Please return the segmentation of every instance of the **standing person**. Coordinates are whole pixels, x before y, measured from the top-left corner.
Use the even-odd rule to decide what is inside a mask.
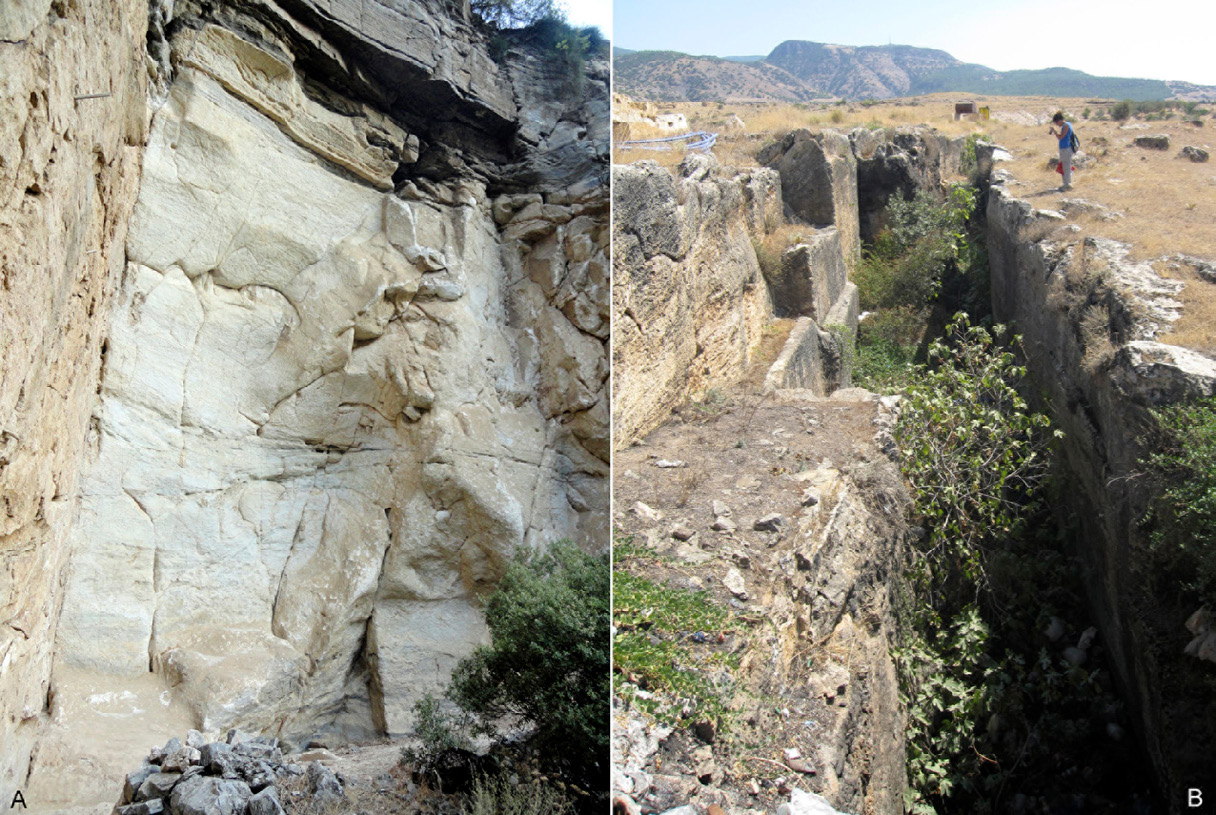
[[[1073,145],[1075,137],[1071,123],[1065,121],[1063,113],[1058,111],[1052,118],[1053,126],[1049,128],[1049,133],[1059,137],[1059,158],[1062,169],[1063,181],[1061,191],[1071,190],[1072,167],[1071,163],[1075,150]],[[1060,130],[1055,130],[1058,125]]]

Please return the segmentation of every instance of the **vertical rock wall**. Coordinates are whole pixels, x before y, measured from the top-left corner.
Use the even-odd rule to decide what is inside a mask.
[[[487,636],[479,605],[517,554],[565,537],[596,550],[608,542],[607,65],[589,61],[582,75],[520,34],[494,59],[486,31],[448,3],[191,3],[152,7],[147,40],[151,92],[143,88],[144,18],[132,16],[130,37],[111,46],[136,61],[130,143],[143,144],[147,102],[153,110],[136,201],[139,148],[130,147],[127,208],[114,211],[108,270],[113,304],[96,297],[91,346],[49,355],[86,361],[70,383],[82,392],[69,418],[78,438],[92,418],[92,446],[80,478],[38,491],[63,497],[61,543],[75,497],[75,519],[56,552],[70,551],[61,620],[42,631],[42,671],[29,679],[36,713],[50,700],[50,725],[38,744],[29,788],[44,806],[112,800],[113,784],[162,731],[242,727],[300,740],[321,733],[334,740],[409,732],[414,699],[445,682],[453,664]],[[45,239],[56,247],[86,220],[75,214]],[[52,632],[56,635],[54,675],[48,697],[46,678]]]
[[[1094,238],[1070,245],[1051,236],[1056,222],[1016,198],[999,182],[989,192],[987,211],[993,309],[998,320],[1011,322],[1023,337],[1028,369],[1066,436],[1061,444],[1071,485],[1067,508],[1083,526],[1076,547],[1086,567],[1090,601],[1119,685],[1151,759],[1162,790],[1171,798],[1173,810],[1181,811],[1183,790],[1210,776],[1212,748],[1210,695],[1181,669],[1193,658],[1182,653],[1190,635],[1183,626],[1189,612],[1152,593],[1139,526],[1149,499],[1147,480],[1138,476],[1150,408],[1216,393],[1216,362],[1188,349],[1162,344],[1153,339],[1178,315],[1177,282],[1160,279],[1148,264],[1127,261],[1127,246]]]
[[[614,204],[613,369],[614,446],[620,447],[653,428],[688,395],[705,388],[730,384],[740,378],[773,308],[751,243],[780,222],[780,191],[777,173],[764,169],[722,178],[713,157],[689,156],[676,178],[653,161],[613,166],[613,200]]]
[[[124,245],[128,218],[136,197],[146,117],[144,50],[146,4],[132,0],[22,0],[0,6],[0,196],[0,555],[3,559],[0,612],[0,788],[11,793],[25,782],[31,751],[47,710],[54,633],[64,598],[63,583],[68,554],[66,542],[83,450],[98,437],[90,429],[111,294],[124,266]],[[109,94],[99,98],[75,100],[87,94]]]

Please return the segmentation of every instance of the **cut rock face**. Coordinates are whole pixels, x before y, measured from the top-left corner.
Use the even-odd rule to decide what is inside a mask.
[[[65,545],[73,554],[56,641],[56,716],[38,752],[45,772],[32,775],[47,801],[69,804],[78,788],[103,789],[140,741],[124,732],[82,757],[80,718],[108,717],[112,731],[241,727],[295,737],[326,731],[339,740],[409,732],[415,698],[444,684],[457,661],[488,638],[480,605],[516,554],[568,537],[587,549],[606,546],[608,536],[608,204],[606,196],[607,73],[591,61],[577,99],[522,48],[494,64],[480,35],[447,4],[366,5],[358,22],[336,9],[310,29],[273,3],[218,7],[184,1],[162,66],[126,248],[126,267],[117,266],[90,450],[80,478],[78,515]],[[160,766],[183,774],[204,763],[225,775],[231,758],[180,744]],[[85,768],[70,792],[58,783],[74,761]],[[433,121],[441,102],[458,130]]]

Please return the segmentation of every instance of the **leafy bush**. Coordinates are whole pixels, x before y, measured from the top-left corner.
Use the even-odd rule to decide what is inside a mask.
[[[422,745],[403,751],[403,760],[413,765],[416,772],[439,777],[441,789],[462,789],[476,775],[499,766],[493,754],[482,760],[472,754],[473,736],[495,736],[503,721],[533,726],[527,743],[541,763],[589,792],[606,794],[609,714],[608,684],[610,578],[608,556],[592,557],[566,541],[556,543],[548,553],[517,558],[487,602],[486,614],[493,645],[482,647],[459,663],[443,700],[426,695],[415,704],[416,733]],[[483,802],[506,789],[497,781],[483,780],[481,793],[474,789],[474,800]],[[520,800],[533,801],[530,792]]]
[[[989,141],[988,135],[983,133],[973,133],[967,137],[963,146],[960,164],[961,171],[964,175],[971,176],[975,173],[978,167],[976,152],[976,144],[980,141]]]
[[[1110,118],[1116,121],[1125,121],[1130,117],[1132,104],[1131,100],[1124,100],[1111,106],[1110,111]]]
[[[921,311],[907,307],[897,307],[872,313],[858,325],[857,349],[853,374],[854,384],[876,392],[888,392],[901,390],[909,384],[914,374],[912,367],[926,326],[927,318]]]
[[[1216,609],[1216,398],[1195,403],[1169,406],[1152,413],[1158,423],[1158,438],[1154,440],[1156,451],[1147,458],[1147,463],[1162,481],[1162,487],[1148,515],[1151,549],[1165,566],[1182,577],[1184,587],[1210,608]]]
[[[541,762],[562,772],[586,790],[607,790],[609,691],[608,687],[610,578],[608,557],[594,557],[565,542],[556,545],[546,554],[514,561],[485,608],[493,643],[461,661],[453,675],[449,696],[463,709],[477,715],[482,732],[492,733],[494,721],[509,717],[531,723],[535,728],[530,740]]]
[[[898,247],[905,250],[909,249],[926,237],[930,237],[953,244],[962,238],[960,231],[976,207],[976,193],[973,187],[962,184],[954,184],[949,188],[945,202],[938,201],[934,195],[926,190],[921,190],[909,201],[894,196],[888,205],[892,235]]]
[[[432,774],[439,770],[446,760],[454,754],[470,751],[473,745],[471,735],[473,722],[466,712],[460,710],[449,701],[438,699],[431,694],[427,694],[415,703],[415,735],[420,741],[420,746],[402,749],[402,759],[424,775]]]
[[[983,545],[987,540],[1013,536],[1026,513],[1028,499],[1046,474],[1044,429],[1050,424],[1045,415],[1030,412],[1015,386],[1026,375],[1011,350],[1004,350],[997,344],[1005,335],[1005,327],[972,326],[966,314],[959,313],[946,330],[951,342],[934,341],[927,352],[932,366],[919,369],[903,403],[895,434],[901,448],[902,468],[912,484],[916,505],[931,531],[922,572],[940,582],[960,578],[973,584],[986,584]],[[1013,349],[1021,340],[1013,338]]]
[[[860,303],[863,309],[890,308],[901,306],[924,307],[936,298],[944,275],[962,259],[968,243],[965,225],[976,205],[975,189],[967,185],[955,184],[950,189],[944,202],[938,200],[931,192],[921,190],[908,202],[895,195],[888,204],[889,228],[877,237],[855,272],[854,279],[859,288]]]
[[[1113,690],[1096,650],[1084,667],[1068,663],[1045,630],[1055,615],[1085,625],[1084,595],[1076,567],[1059,550],[1070,533],[1056,530],[1040,497],[1047,473],[1048,419],[1032,412],[1014,388],[1026,372],[1015,361],[1016,337],[1009,349],[999,346],[1005,329],[974,326],[960,313],[948,328],[950,343],[934,342],[928,351],[933,368],[919,368],[904,400],[896,430],[906,473],[928,532],[918,546],[921,559],[899,604],[903,645],[894,652],[908,718],[907,742],[909,783],[906,811],[928,815],[939,812],[992,813],[1000,799],[1021,791],[1047,795],[1052,786],[1058,795],[1091,791],[1130,797],[1136,785],[1117,764],[1104,760],[1121,749],[1101,734],[1118,716]],[[1205,453],[1211,462],[1216,445]]]
[[[929,798],[948,798],[954,791],[959,779],[971,774],[976,759],[967,753],[975,742],[975,724],[986,710],[984,655],[990,632],[974,603],[962,610],[950,625],[926,631],[923,638],[914,637],[906,647],[895,649],[893,654],[903,682],[902,699],[907,711],[908,734],[907,747],[908,787],[905,792],[905,810],[916,815],[934,815],[936,811]]]

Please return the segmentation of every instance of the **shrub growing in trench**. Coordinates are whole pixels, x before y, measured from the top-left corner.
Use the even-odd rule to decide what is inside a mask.
[[[911,379],[907,364],[915,358],[935,308],[961,307],[974,311],[985,311],[987,263],[982,244],[969,231],[967,226],[977,204],[976,188],[965,184],[953,184],[942,201],[930,191],[920,190],[910,201],[894,195],[886,208],[889,227],[878,235],[866,251],[853,277],[859,289],[861,307],[872,314],[859,325],[857,383],[878,390],[898,390]]]
[[[1157,449],[1145,461],[1161,480],[1161,488],[1146,520],[1150,527],[1150,546],[1154,555],[1170,573],[1180,575],[1183,587],[1199,602],[1216,612],[1216,398],[1195,403],[1169,406],[1152,413],[1158,422]]]
[[[921,368],[915,382],[908,388],[895,434],[902,453],[901,467],[913,486],[917,507],[930,529],[923,570],[938,584],[956,577],[982,587],[986,582],[984,566],[985,542],[1015,537],[1036,489],[1047,474],[1045,452],[1048,417],[1031,412],[1015,386],[1027,373],[1010,350],[999,345],[1007,330],[999,325],[990,330],[971,324],[967,315],[959,313],[947,329],[951,342],[933,341],[928,351],[931,367]]]
[[[1049,420],[1031,410],[1015,388],[1026,373],[1014,355],[1017,339],[1004,348],[1005,328],[973,326],[965,314],[958,314],[948,328],[948,341],[936,340],[929,348],[930,367],[917,368],[916,381],[908,387],[896,430],[904,472],[911,482],[918,512],[928,527],[911,571],[911,597],[904,600],[905,644],[895,652],[908,716],[909,811],[930,814],[961,790],[971,811],[988,811],[1021,762],[1056,760],[1050,745],[1082,744],[1093,712],[1109,706],[1111,700],[1099,675],[1062,664],[1042,649],[1037,660],[1024,656],[1041,646],[1044,601],[1026,602],[1027,585],[1041,589],[1062,582],[1067,571],[1050,549],[1057,541],[1036,542],[1043,549],[1031,553],[1025,523],[1038,505],[1038,493],[1048,473]],[[1066,593],[1062,603],[1074,602],[1080,592]],[[990,581],[995,570],[1001,577],[996,587]],[[1049,525],[1033,530],[1040,538]]]

